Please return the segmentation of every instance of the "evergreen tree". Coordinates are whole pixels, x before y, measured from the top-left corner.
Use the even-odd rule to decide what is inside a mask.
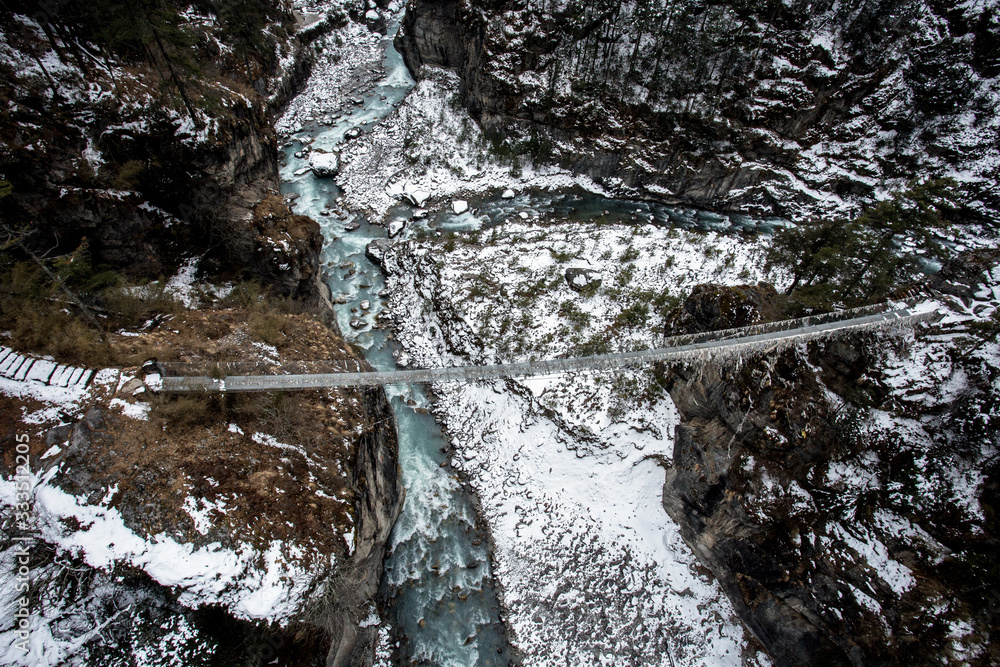
[[[961,208],[953,180],[944,179],[912,184],[906,191],[873,206],[854,219],[825,221],[783,229],[776,235],[768,257],[768,268],[783,267],[790,271],[792,281],[786,292],[793,300],[810,309],[821,309],[839,305],[848,306],[877,301],[886,297],[898,286],[919,272],[919,256],[931,260],[940,259],[944,252],[937,232],[949,224]]]

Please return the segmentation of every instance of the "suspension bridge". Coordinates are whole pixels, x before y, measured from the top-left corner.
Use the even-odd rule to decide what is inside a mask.
[[[485,379],[559,375],[573,372],[624,369],[660,362],[678,362],[706,360],[728,355],[740,356],[769,351],[806,341],[860,330],[909,326],[941,317],[933,303],[845,317],[846,312],[705,333],[667,338],[658,348],[571,358],[557,358],[489,365],[471,365],[378,371],[362,369],[358,362],[342,362],[342,371],[289,374],[250,374],[213,377],[206,375],[163,375],[157,391],[175,393],[273,391],[441,382],[468,382]],[[170,364],[170,372],[184,371],[183,366],[194,368],[195,364]],[[199,365],[203,374],[206,366]]]

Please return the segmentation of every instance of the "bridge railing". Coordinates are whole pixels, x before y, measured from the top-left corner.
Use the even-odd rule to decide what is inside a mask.
[[[664,338],[658,347],[669,348],[710,341],[723,340],[785,331],[836,322],[884,313],[901,306],[913,307],[919,299],[911,298],[896,304],[882,303],[785,320],[748,325],[742,327],[689,334],[682,334]]]
[[[683,362],[707,361],[733,355],[741,357],[764,351],[772,351],[813,339],[839,335],[858,329],[894,328],[936,319],[940,314],[934,308],[900,309],[817,324],[802,324],[789,330],[774,331],[741,336],[737,338],[721,338],[675,346],[586,357],[553,359],[483,366],[458,366],[376,372],[372,371],[281,375],[244,375],[224,377],[163,377],[162,390],[174,392],[213,391],[258,391],[438,382],[467,381],[497,377],[520,377],[559,374],[569,372],[629,367],[658,361]]]
[[[304,360],[280,362],[248,361],[157,362],[157,366],[164,377],[205,377],[218,379],[237,376],[337,375],[366,373],[373,370],[366,361],[348,360]],[[892,305],[884,303],[799,318],[751,325],[743,327],[692,334],[685,334],[666,337],[646,348],[590,357],[593,363],[600,363],[599,358],[615,359],[619,364],[630,353],[647,351],[651,349],[682,349],[698,344],[777,333],[843,321],[888,312]],[[555,359],[525,361],[534,367],[545,361],[553,361],[562,369],[562,361],[574,357],[560,357]],[[916,300],[905,302],[912,307]],[[503,364],[497,367],[506,367],[512,364]]]
[[[164,377],[201,377],[222,378],[232,376],[270,376],[351,373],[370,372],[371,368],[365,361],[351,360],[305,360],[276,363],[264,361],[233,361],[167,362],[157,362],[157,366]]]

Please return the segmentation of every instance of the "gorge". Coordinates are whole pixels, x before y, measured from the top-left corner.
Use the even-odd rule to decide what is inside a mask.
[[[594,2],[456,0],[137,3],[126,11],[111,0],[89,6],[8,1],[2,11],[2,344],[16,353],[97,370],[90,386],[65,389],[0,371],[1,656],[11,664],[643,665],[991,664],[997,661],[996,501],[1000,275],[997,246],[997,8],[993,2]],[[305,363],[344,362],[382,370],[512,362],[653,348],[665,336],[725,329],[876,301],[917,301],[941,313],[941,320],[718,360],[525,378],[371,389],[183,397],[160,395],[148,359],[194,363],[224,382],[227,367],[273,373]],[[20,542],[31,542],[29,604],[15,596]],[[30,650],[21,652],[17,609],[27,608]],[[26,523],[18,515],[22,482],[33,500]],[[16,458],[23,433],[28,437],[28,470]],[[791,238],[792,261],[774,251]]]

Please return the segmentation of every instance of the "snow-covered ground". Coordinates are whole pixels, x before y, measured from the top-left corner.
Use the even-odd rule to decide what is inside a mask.
[[[496,576],[503,589],[512,639],[530,665],[566,664],[653,665],[740,664],[744,657],[744,632],[724,594],[698,563],[661,505],[663,474],[659,462],[671,458],[677,412],[650,371],[591,373],[529,380],[437,385],[436,411],[451,437],[452,465],[462,472],[476,492],[495,543]],[[755,283],[762,277],[762,248],[738,237],[646,225],[555,223],[532,219],[534,215],[472,234],[400,242],[387,252],[389,311],[394,314],[404,362],[420,366],[498,362],[571,353],[587,345],[618,349],[656,344],[662,322],[653,299],[665,293],[678,298],[700,282]],[[582,293],[570,288],[566,268],[586,268],[602,281]],[[645,321],[623,321],[621,313],[642,302],[649,308]]]
[[[425,367],[454,364],[448,356],[457,353],[477,363],[493,363],[559,356],[584,350],[608,352],[654,346],[662,337],[662,310],[679,302],[699,283],[755,284],[763,278],[767,237],[751,242],[740,236],[665,227],[653,224],[556,223],[540,220],[533,211],[526,221],[512,215],[514,221],[450,238],[400,242],[386,250],[384,262],[390,273],[390,313],[405,314],[396,325],[404,343],[401,361]],[[578,271],[586,271],[585,284],[570,285]],[[443,310],[448,314],[447,327],[435,321]],[[433,310],[423,304],[432,299]]]
[[[232,494],[205,499],[194,486],[219,487],[214,479],[185,478],[178,490],[182,510],[169,531],[148,535],[126,519],[117,480],[107,475],[97,488],[71,494],[81,451],[97,447],[65,425],[86,422],[95,406],[103,412],[96,430],[141,428],[149,419],[151,404],[136,398],[152,386],[158,375],[144,377],[137,369],[106,368],[95,373],[90,383],[81,382],[65,387],[46,384],[46,373],[10,373],[21,380],[0,376],[0,423],[24,445],[28,465],[0,478],[0,596],[0,663],[27,665],[92,664],[93,651],[111,650],[100,634],[130,609],[113,606],[110,600],[131,600],[138,595],[167,595],[178,609],[219,605],[236,617],[284,626],[296,619],[319,576],[336,561],[333,554],[308,553],[311,545],[270,537],[261,542],[235,541],[227,537],[230,509],[247,501]],[[181,662],[206,653],[206,636],[191,629],[185,616],[177,616],[166,625],[153,624],[116,648],[130,647],[140,664],[156,664],[164,651],[174,651]],[[270,434],[254,432],[248,438],[283,462],[305,461],[302,484],[318,482],[313,472],[330,467],[342,475],[341,463],[278,440]],[[197,306],[203,296],[224,294],[229,288],[196,281],[196,257],[165,282],[167,292],[187,306]],[[26,647],[18,633],[20,601],[18,547],[22,543],[31,555]],[[134,589],[130,572],[140,572],[154,583]],[[278,354],[273,347],[256,343],[258,355]],[[314,494],[331,502],[351,502],[327,495],[319,487]],[[146,497],[143,513],[165,499]],[[228,433],[244,436],[236,423],[230,423]],[[353,547],[353,534],[345,532],[348,554]],[[89,369],[73,370],[72,376],[89,377]],[[34,367],[53,368],[54,362],[37,362]],[[194,533],[184,536],[184,524],[191,523]],[[121,438],[114,446],[128,448],[129,443]],[[118,332],[130,340],[139,332]],[[67,582],[82,581],[67,592]],[[131,613],[147,613],[140,604]],[[29,504],[26,517],[18,504]]]
[[[344,146],[338,185],[343,188],[346,206],[369,215],[374,221],[382,220],[389,209],[399,201],[400,196],[391,194],[394,185],[399,189],[405,184],[430,194],[432,207],[450,207],[448,198],[510,188],[517,193],[531,189],[555,190],[579,187],[604,195],[604,190],[589,178],[552,166],[536,166],[526,163],[515,168],[510,162],[490,153],[482,131],[461,105],[458,95],[459,78],[452,72],[436,68],[425,67],[417,84],[394,113],[372,129]]]

